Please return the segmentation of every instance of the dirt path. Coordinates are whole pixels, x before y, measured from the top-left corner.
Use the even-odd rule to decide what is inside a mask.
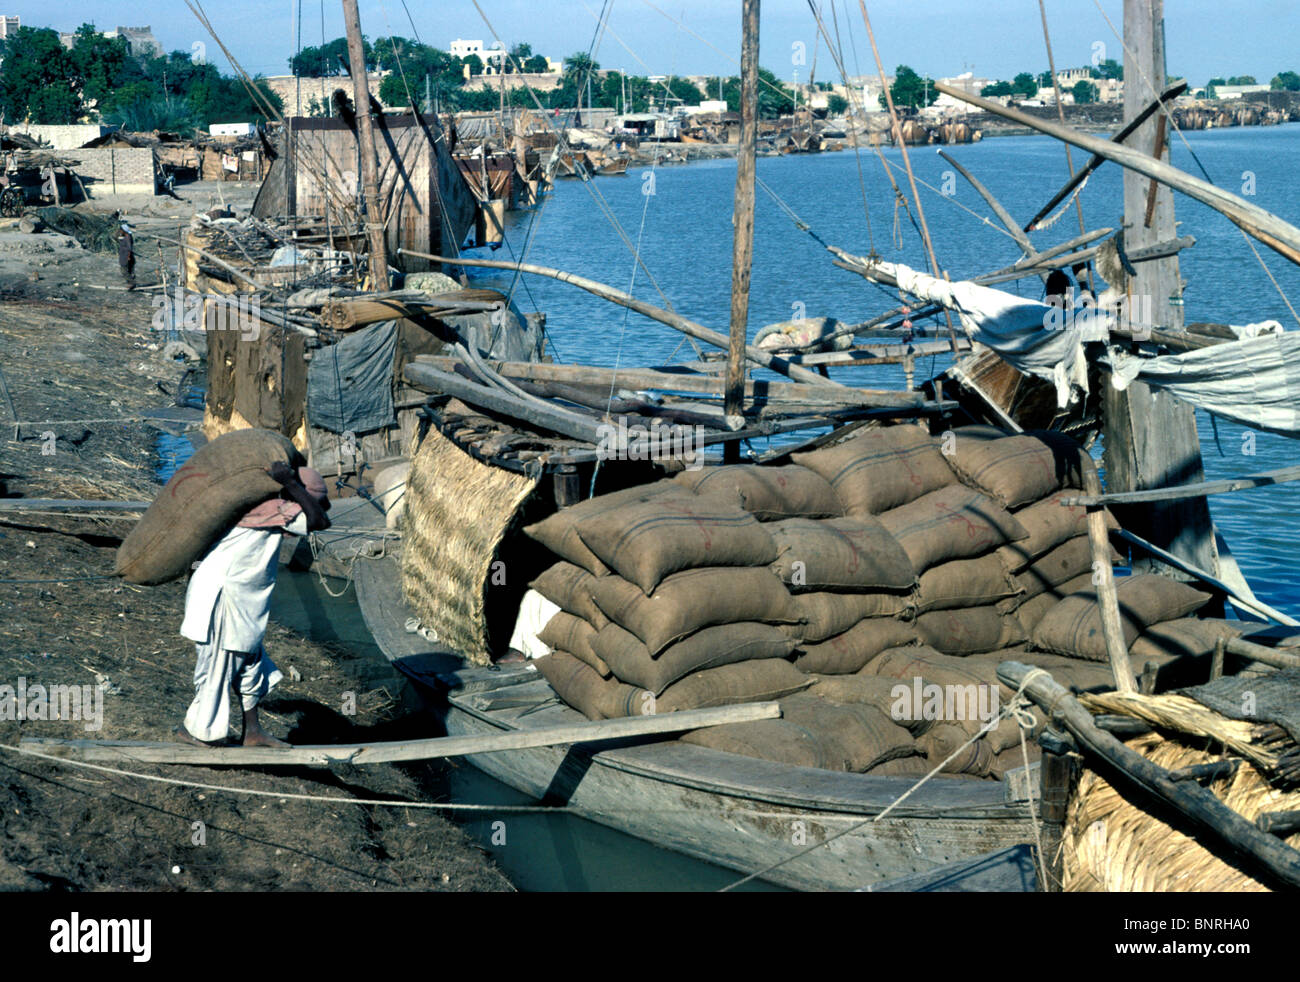
[[[437,811],[259,797],[153,783],[0,751],[0,889],[145,890],[510,890],[512,885],[482,851]],[[150,498],[156,491],[156,430],[140,422],[105,422],[171,403],[184,373],[183,364],[162,359],[149,296],[88,287],[118,284],[115,255],[83,253],[65,262],[42,266],[43,251],[28,254],[31,278],[12,272],[13,257],[0,245],[0,365],[20,420],[28,421],[15,441],[8,401],[0,397],[0,496]],[[105,685],[101,728],[87,732],[86,721],[0,720],[0,745],[14,746],[22,736],[142,740],[166,739],[192,697],[193,648],[177,634],[183,606],[184,582],[143,589],[107,576],[124,522],[0,514],[0,686]],[[266,647],[287,676],[263,708],[270,731],[299,743],[333,743],[430,735],[430,722],[404,706],[400,681],[392,670],[272,625]],[[441,800],[442,765],[260,770],[140,766],[138,770],[180,780],[296,794],[389,800]]]

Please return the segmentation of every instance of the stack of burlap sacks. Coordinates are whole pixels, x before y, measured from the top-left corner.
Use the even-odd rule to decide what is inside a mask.
[[[562,700],[594,719],[780,699],[783,718],[713,727],[684,735],[685,742],[786,763],[871,774],[922,775],[945,761],[943,772],[995,777],[1025,762],[1019,725],[1008,718],[973,742],[989,715],[1013,695],[995,678],[998,661],[1013,659],[1045,667],[1063,684],[1083,689],[1112,687],[1094,585],[1085,509],[1061,504],[1093,462],[1073,440],[1051,433],[1010,435],[988,426],[963,427],[935,438],[915,424],[876,428],[832,446],[794,455],[787,466],[738,465],[709,468],[579,503],[524,531],[562,558],[532,584],[560,608],[540,637],[553,652],[536,663]],[[1210,596],[1164,577],[1146,575],[1118,580],[1123,626],[1136,669],[1167,669],[1213,650],[1216,638],[1237,633],[1230,623],[1191,618]],[[932,687],[960,694],[936,707]],[[1038,717],[1024,744],[1034,760]]]

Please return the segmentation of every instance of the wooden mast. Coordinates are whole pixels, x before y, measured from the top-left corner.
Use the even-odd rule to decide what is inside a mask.
[[[744,380],[752,255],[756,159],[759,26],[760,0],[744,0],[742,18],[741,93],[741,132],[738,153],[733,218],[734,232],[729,347],[724,409],[729,424],[739,428],[743,423]],[[739,445],[733,442],[725,450],[730,461],[739,460]]]
[[[1120,392],[1105,380],[1103,393],[1103,433],[1108,492],[1123,492],[1203,481],[1204,473],[1193,408],[1165,393],[1137,382]],[[1180,558],[1217,575],[1217,552],[1208,505],[1203,497],[1117,508],[1126,527]],[[1165,85],[1163,0],[1124,0],[1125,69],[1125,119],[1132,120],[1160,94]],[[1134,265],[1137,274],[1128,277],[1125,287],[1128,314],[1136,321],[1175,333],[1184,331],[1182,285],[1177,254]],[[1124,250],[1138,249],[1177,236],[1172,189],[1128,168],[1124,174]],[[1168,141],[1160,139],[1164,114],[1157,114],[1135,128],[1128,144],[1162,160],[1168,157]],[[1150,569],[1158,563],[1142,556],[1134,567]]]
[[[356,113],[365,205],[366,229],[369,242],[369,266],[371,289],[377,291],[388,290],[387,260],[384,223],[379,215],[378,170],[362,36],[356,0],[342,0]]]

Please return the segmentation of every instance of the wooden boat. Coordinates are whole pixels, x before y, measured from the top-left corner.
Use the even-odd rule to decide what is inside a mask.
[[[762,880],[800,890],[857,889],[925,874],[930,884],[950,863],[954,873],[942,888],[951,889],[981,870],[973,859],[1034,841],[1029,810],[1021,789],[1037,784],[1037,769],[999,781],[941,775],[918,789],[881,821],[872,820],[915,785],[916,778],[870,776],[774,763],[669,740],[652,743],[546,747],[472,756],[467,760],[494,778],[534,798],[570,808],[582,817],[671,850],[747,874],[763,871]],[[404,630],[411,613],[402,597],[399,562],[391,558],[356,564],[357,602],[376,643],[399,671],[438,694],[433,708],[450,735],[480,735],[585,721],[586,717],[558,701],[547,682],[529,665],[465,668],[462,658]],[[1036,885],[1022,864],[998,881],[1003,889],[1034,890]]]

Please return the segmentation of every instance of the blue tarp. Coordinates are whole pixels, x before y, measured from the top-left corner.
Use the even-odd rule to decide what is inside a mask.
[[[393,394],[393,372],[397,338],[397,321],[393,320],[374,324],[345,336],[339,343],[318,349],[313,355],[308,372],[308,414],[311,424],[333,432],[361,434],[394,425],[396,421]]]

